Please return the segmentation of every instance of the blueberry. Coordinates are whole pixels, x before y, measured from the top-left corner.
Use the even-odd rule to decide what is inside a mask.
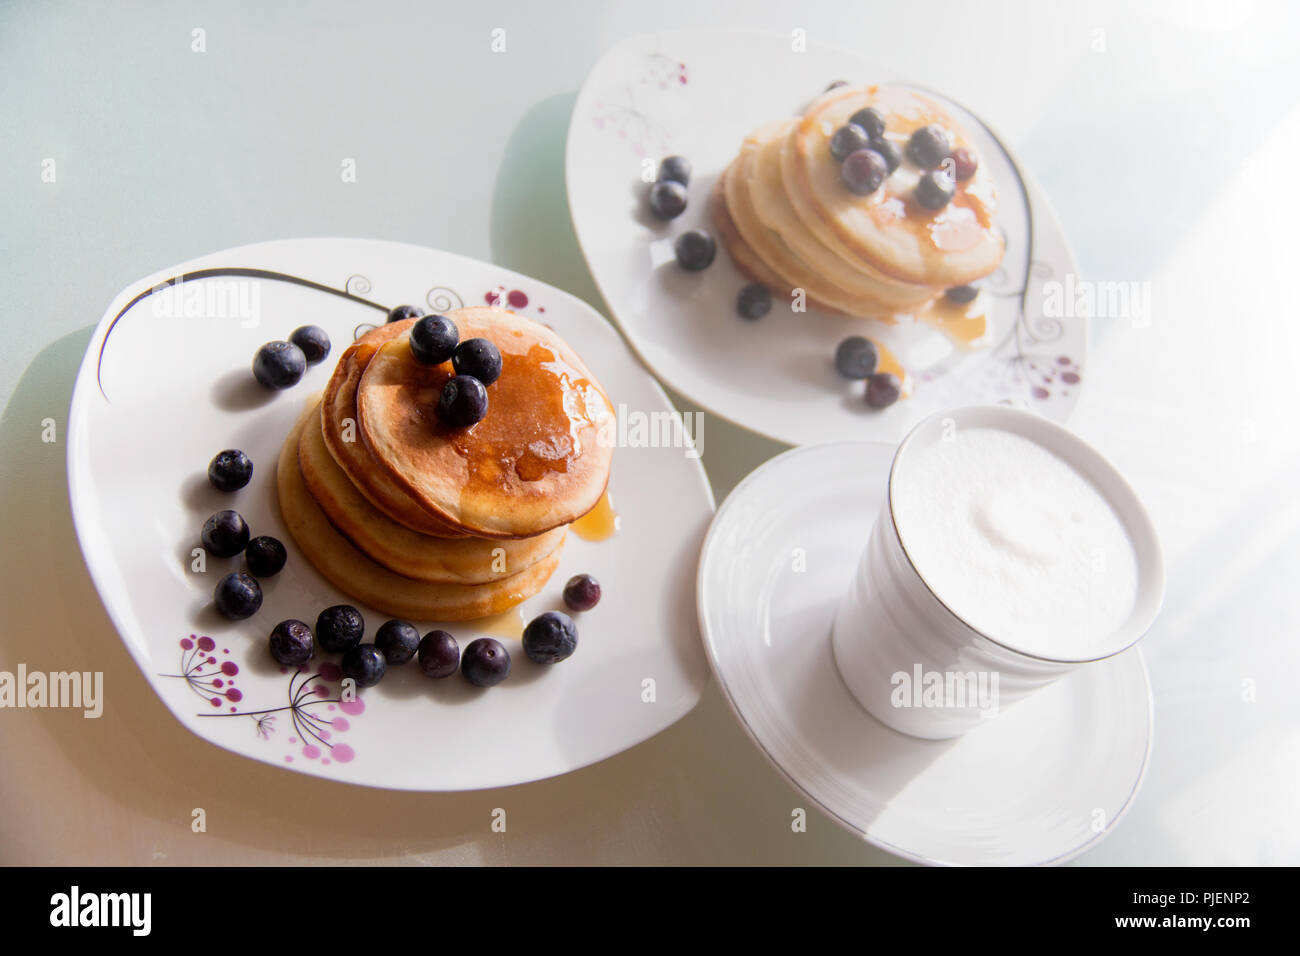
[[[837,129],[830,139],[830,151],[835,160],[841,162],[849,155],[859,149],[867,147],[869,143],[869,136],[863,128],[852,122]]]
[[[433,630],[424,636],[419,643],[418,652],[419,667],[426,676],[433,678],[442,678],[449,677],[457,671],[460,665],[460,651],[455,638],[448,632],[441,630]]]
[[[708,267],[714,260],[716,253],[716,244],[713,238],[704,232],[693,230],[684,233],[678,237],[674,244],[674,250],[678,264],[687,271],[699,271]]]
[[[856,112],[851,116],[849,122],[862,128],[870,139],[881,138],[885,132],[886,124],[882,114],[874,108],[868,107]]]
[[[478,379],[468,375],[457,375],[448,380],[444,385],[438,403],[438,413],[441,420],[451,428],[465,428],[476,424],[486,415],[488,407],[488,397],[486,389]]]
[[[279,663],[286,666],[296,667],[310,660],[314,655],[314,642],[312,633],[308,625],[300,620],[288,619],[278,623],[269,635],[269,646],[272,657]]]
[[[850,336],[839,343],[835,352],[835,365],[839,373],[846,378],[854,380],[866,379],[875,372],[879,361],[879,353],[876,344],[863,336]]]
[[[455,347],[452,357],[453,368],[458,376],[470,376],[476,379],[484,386],[490,386],[500,377],[502,370],[502,358],[499,350],[495,344],[486,338],[472,338],[462,342]]]
[[[687,205],[687,194],[685,186],[673,180],[662,180],[652,185],[649,191],[648,205],[653,215],[660,220],[666,221],[675,218],[685,210]]]
[[[409,344],[412,354],[416,361],[426,365],[437,365],[450,360],[459,343],[459,332],[452,320],[444,315],[429,315],[421,318],[411,328],[409,336]]]
[[[472,684],[481,687],[489,687],[500,683],[509,675],[511,666],[509,653],[498,640],[488,637],[475,639],[467,646],[462,657],[461,666],[462,675]]]
[[[871,139],[869,146],[878,153],[885,160],[887,171],[892,174],[901,163],[901,154],[893,142],[883,137]]]
[[[975,154],[971,149],[964,147],[958,147],[952,151],[951,156],[953,163],[953,176],[958,181],[964,181],[970,179],[978,169],[978,160]]]
[[[580,574],[570,578],[563,589],[563,599],[566,606],[571,610],[578,612],[590,610],[599,603],[601,596],[601,588],[597,580],[589,574]]]
[[[252,367],[255,378],[263,386],[272,389],[286,389],[296,384],[302,377],[305,372],[307,363],[303,350],[293,343],[281,341],[275,341],[264,344],[256,353]]]
[[[896,402],[901,395],[901,383],[897,376],[891,373],[875,373],[868,378],[866,389],[866,398],[867,404],[874,408],[884,408]]]
[[[236,449],[228,449],[220,452],[211,461],[208,470],[209,481],[219,491],[232,492],[246,486],[252,478],[253,464],[245,453]]]
[[[308,365],[316,365],[329,355],[331,348],[331,342],[326,332],[318,326],[308,325],[297,328],[290,336],[289,341],[299,347],[303,353]]]
[[[673,181],[685,186],[689,184],[692,168],[691,164],[686,158],[679,156],[669,156],[662,161],[658,169],[657,181]]]
[[[915,191],[915,197],[918,202],[927,209],[936,210],[944,208],[951,200],[955,192],[955,184],[950,174],[944,170],[931,170],[922,174],[918,181]]]
[[[763,317],[770,311],[772,304],[771,292],[764,286],[760,284],[750,284],[742,288],[739,294],[737,302],[737,311],[745,318],[755,320]]]
[[[221,579],[214,590],[214,602],[218,611],[224,616],[232,620],[241,620],[250,617],[260,609],[263,598],[261,587],[255,578],[244,572],[232,572]]]
[[[398,305],[389,311],[386,319],[386,323],[391,323],[412,318],[417,318],[424,315],[424,311],[413,305]]]
[[[975,284],[967,284],[946,289],[945,296],[949,301],[959,304],[965,304],[969,303],[975,299],[979,292],[979,287]]]
[[[573,654],[578,642],[577,626],[568,615],[553,611],[544,613],[528,624],[523,633],[522,641],[525,654],[532,661],[539,664],[551,664],[565,660]]]
[[[401,620],[391,620],[386,622],[377,630],[374,642],[383,654],[388,664],[398,665],[406,663],[417,653],[421,640],[420,634],[414,625],[409,622]]]
[[[907,154],[909,159],[920,168],[927,170],[937,169],[950,154],[951,146],[948,134],[940,125],[931,124],[919,128],[912,133],[907,144]]]
[[[259,578],[273,576],[283,569],[287,560],[287,551],[282,542],[271,536],[260,536],[250,541],[245,550],[245,559],[249,572]]]
[[[340,663],[340,667],[345,677],[353,679],[359,689],[378,684],[385,674],[387,666],[385,656],[375,644],[358,644],[345,652]]]
[[[201,537],[204,547],[212,554],[221,558],[233,557],[243,551],[249,542],[250,532],[245,520],[234,510],[224,510],[215,513],[208,518],[202,528]]]
[[[335,605],[327,608],[320,613],[316,621],[315,634],[322,648],[329,652],[341,652],[349,650],[359,645],[364,633],[364,619],[358,609],[349,605]]]
[[[848,155],[841,166],[841,179],[848,188],[857,195],[868,195],[878,189],[888,174],[889,170],[885,159],[872,148],[862,148]]]

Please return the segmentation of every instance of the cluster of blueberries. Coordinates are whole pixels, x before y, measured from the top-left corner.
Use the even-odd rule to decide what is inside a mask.
[[[287,389],[300,381],[309,365],[316,365],[327,357],[331,349],[330,339],[324,330],[314,324],[295,329],[288,341],[274,341],[264,344],[255,355],[252,368],[255,379],[266,388],[277,390]]]
[[[648,202],[651,213],[658,219],[666,221],[677,218],[687,207],[687,188],[692,167],[688,159],[680,156],[670,156],[661,161],[656,180],[650,188]],[[688,271],[700,271],[711,265],[716,256],[716,241],[707,232],[691,230],[681,234],[674,242],[674,255],[679,266]],[[752,320],[762,318],[770,311],[772,303],[770,291],[763,285],[755,283],[742,287],[737,300],[737,310],[742,317]]]
[[[868,107],[854,113],[846,124],[835,131],[830,140],[830,152],[840,164],[841,179],[848,189],[858,195],[869,195],[877,190],[902,161],[898,150],[885,136],[886,122],[876,109]],[[928,210],[943,209],[953,198],[957,182],[969,179],[976,172],[977,160],[972,151],[964,147],[953,148],[948,131],[938,124],[930,124],[917,129],[911,134],[906,147],[907,158],[923,171],[915,188],[914,199]]]
[[[317,617],[314,630],[302,620],[290,619],[279,622],[269,635],[269,652],[279,664],[297,668],[315,656],[317,643],[326,652],[341,654],[340,668],[344,676],[353,680],[359,688],[373,686],[383,679],[389,666],[400,666],[416,658],[422,673],[433,679],[447,678],[459,671],[468,682],[479,687],[492,687],[507,679],[511,669],[511,657],[503,643],[491,637],[475,638],[462,652],[453,634],[437,628],[422,636],[413,623],[391,619],[379,627],[372,643],[363,642],[365,623],[361,612],[350,604],[327,607]],[[537,664],[555,664],[574,654],[578,641],[577,627],[570,615],[550,610],[533,619],[524,630],[522,641],[525,655]],[[599,602],[600,586],[590,575],[579,575],[569,580],[564,592],[565,604],[573,611],[589,610]]]
[[[502,370],[502,357],[496,345],[486,338],[472,338],[460,342],[458,329],[449,317],[439,314],[425,315],[415,307],[404,304],[390,311],[388,322],[419,317],[409,333],[409,344],[413,359],[422,364],[432,366],[451,360],[455,374],[444,383],[437,406],[440,420],[450,428],[467,428],[482,420],[488,411],[488,387],[499,378]]]
[[[245,619],[260,610],[263,597],[258,579],[276,575],[287,562],[287,551],[282,542],[270,535],[251,538],[248,524],[238,512],[227,509],[216,512],[205,521],[201,533],[201,540],[208,553],[220,558],[231,558],[243,552],[247,570],[229,573],[221,578],[214,591],[214,605],[222,615],[233,620]],[[253,464],[243,450],[227,449],[218,453],[209,464],[208,475],[210,483],[221,492],[234,492],[246,486],[252,478]]]

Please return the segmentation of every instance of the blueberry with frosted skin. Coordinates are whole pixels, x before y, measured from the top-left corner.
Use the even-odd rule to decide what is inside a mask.
[[[421,670],[428,677],[438,679],[446,678],[456,673],[460,666],[460,652],[458,644],[453,635],[441,629],[431,631],[422,638],[418,647],[418,663]]]
[[[579,612],[592,609],[599,603],[601,596],[601,587],[596,578],[589,574],[580,574],[572,577],[568,580],[562,593],[564,603],[571,610]]]
[[[688,186],[692,170],[692,164],[683,156],[669,156],[662,161],[658,169],[657,178],[658,182],[670,181],[679,183],[683,186]]]
[[[951,153],[951,143],[947,131],[936,123],[918,128],[912,133],[907,146],[907,155],[912,162],[923,170],[933,170],[939,168]]]
[[[242,620],[252,616],[260,609],[263,599],[262,589],[256,579],[249,574],[241,571],[228,574],[221,579],[214,590],[214,603],[218,611],[227,618],[233,620]]]
[[[829,145],[830,151],[835,160],[841,162],[852,153],[869,145],[869,136],[863,128],[853,123],[849,123],[836,130],[831,137]]]
[[[901,163],[901,154],[893,142],[882,136],[871,140],[869,144],[870,148],[879,153],[886,163],[887,173],[892,174]]]
[[[873,193],[881,186],[889,171],[885,159],[873,149],[863,147],[847,156],[841,166],[841,178],[846,187],[855,194],[864,196]]]
[[[973,301],[977,296],[979,292],[979,286],[975,284],[966,284],[947,289],[945,293],[945,298],[954,303],[959,304],[967,304]]]
[[[249,543],[250,535],[248,525],[238,512],[231,510],[222,510],[211,515],[204,524],[201,533],[201,541],[208,552],[218,557],[225,558],[233,557],[243,551]]]
[[[470,376],[478,380],[484,386],[491,386],[502,374],[502,357],[498,348],[491,340],[479,337],[465,340],[457,345],[452,356],[453,369],[458,376]]]
[[[413,305],[404,304],[394,307],[389,311],[386,319],[386,323],[391,323],[401,321],[412,318],[417,318],[424,315],[424,311]]]
[[[349,605],[337,605],[326,608],[318,616],[315,629],[316,639],[324,650],[331,652],[344,652],[358,645],[364,634],[364,618],[358,609]]]
[[[687,271],[699,271],[708,267],[714,260],[716,253],[716,244],[713,238],[704,232],[693,230],[684,233],[678,237],[674,244],[674,251],[678,264]]]
[[[536,664],[553,664],[565,660],[575,652],[578,641],[578,634],[575,622],[563,612],[544,612],[528,624],[523,633],[522,642],[526,656]]]
[[[452,356],[459,342],[459,331],[450,318],[440,314],[421,317],[411,328],[408,339],[409,346],[413,357],[420,363],[426,365],[437,365],[448,361]]]
[[[878,409],[887,407],[895,403],[901,396],[901,383],[898,377],[892,373],[878,373],[870,376],[867,381],[866,394],[867,405]]]
[[[287,560],[287,551],[282,542],[271,536],[264,535],[252,539],[244,550],[245,560],[249,571],[259,578],[273,576],[283,569]]]
[[[314,656],[314,642],[312,633],[308,625],[300,620],[290,619],[279,622],[269,636],[269,647],[272,657],[279,663],[286,666],[296,667],[305,663]]]
[[[211,461],[208,468],[208,478],[213,487],[222,492],[233,492],[246,486],[251,479],[253,471],[253,463],[243,451],[236,449],[227,449],[218,453]]]
[[[653,215],[658,219],[664,221],[672,220],[684,212],[687,206],[687,190],[681,183],[673,180],[662,180],[652,185],[649,191],[648,204]]]
[[[264,387],[275,390],[287,389],[300,381],[306,369],[307,363],[306,357],[301,348],[293,343],[284,341],[275,341],[264,344],[256,353],[252,367],[255,379]]]
[[[835,365],[838,372],[847,379],[856,380],[866,379],[876,371],[879,359],[878,348],[874,342],[862,336],[849,336],[838,344],[835,354]]]
[[[928,171],[922,174],[917,183],[915,191],[915,199],[925,208],[936,211],[944,208],[952,199],[955,193],[955,184],[951,176],[947,171],[940,169]]]
[[[756,320],[765,316],[770,311],[772,304],[772,297],[770,292],[764,285],[753,283],[743,287],[738,295],[737,304],[737,310],[742,317],[752,320]]]
[[[358,688],[370,687],[380,682],[386,673],[387,663],[384,653],[374,644],[359,644],[345,652],[339,665],[345,677],[352,679]]]
[[[485,416],[488,409],[488,395],[483,383],[473,376],[463,375],[455,375],[444,384],[437,407],[439,417],[443,423],[452,428],[467,428],[482,420]]]
[[[477,687],[490,687],[500,683],[508,677],[511,667],[510,655],[505,647],[494,638],[484,637],[471,642],[465,650],[461,660],[461,671],[466,680]]]
[[[849,122],[862,128],[870,139],[882,138],[886,127],[885,120],[879,111],[871,107],[868,107],[857,111],[850,117]]]
[[[412,623],[401,620],[389,620],[379,627],[375,636],[374,643],[384,655],[387,663],[391,665],[399,665],[407,663],[417,652],[421,639],[419,632]]]
[[[298,347],[303,353],[308,365],[316,365],[329,355],[331,348],[331,343],[327,333],[321,327],[314,325],[307,325],[295,329],[289,338],[290,342]]]

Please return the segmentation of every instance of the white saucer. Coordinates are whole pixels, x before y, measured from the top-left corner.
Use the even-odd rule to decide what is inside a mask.
[[[875,721],[851,696],[833,664],[830,641],[831,618],[861,554],[882,500],[894,447],[876,443],[839,443],[796,448],[771,460],[742,481],[718,511],[703,547],[698,580],[699,615],[706,649],[718,681],[745,729],[777,768],[824,813],[869,842],[916,862],[952,865],[1023,865],[1060,863],[1083,852],[1111,831],[1130,805],[1146,770],[1152,737],[1152,698],[1143,658],[1137,648],[1072,673],[955,741],[926,741],[900,734]]]

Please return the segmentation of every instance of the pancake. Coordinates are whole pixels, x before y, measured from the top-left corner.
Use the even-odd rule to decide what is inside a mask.
[[[781,149],[782,179],[793,209],[817,240],[852,264],[903,282],[947,288],[973,281],[996,270],[1004,253],[1003,240],[995,225],[996,203],[994,184],[983,161],[970,181],[958,183],[955,197],[943,210],[933,211],[920,206],[912,196],[920,171],[905,158],[876,193],[857,197],[843,185],[838,164],[828,150],[830,137],[855,111],[873,105],[886,120],[886,135],[905,156],[905,146],[913,130],[933,122],[947,128],[957,146],[972,147],[969,137],[940,106],[920,94],[898,87],[874,87],[840,90],[818,99],[799,121]]]
[[[906,312],[923,305],[942,293],[942,288],[904,283],[886,277],[874,270],[853,265],[826,246],[811,232],[799,217],[786,194],[781,171],[781,147],[797,121],[791,119],[782,122],[777,128],[755,137],[756,147],[747,166],[747,193],[758,221],[781,238],[793,253],[817,273],[850,296],[860,296],[877,303],[891,312]]]
[[[449,428],[439,420],[436,405],[442,387],[453,374],[450,361],[437,366],[423,366],[413,358],[405,334],[383,345],[367,365],[356,396],[359,431],[370,453],[390,478],[422,507],[454,527],[479,537],[515,538],[533,536],[571,522],[596,506],[608,482],[612,453],[613,410],[602,388],[574,351],[551,329],[502,308],[470,307],[447,313],[464,339],[489,338],[501,351],[503,368],[499,379],[487,388],[489,404],[485,418],[467,429]]]
[[[374,460],[360,436],[356,408],[356,390],[365,368],[380,346],[407,332],[417,319],[408,319],[378,327],[362,336],[341,355],[325,390],[322,406],[322,432],[325,443],[335,461],[361,493],[381,512],[398,523],[417,532],[438,537],[455,538],[464,534],[422,507],[394,482]],[[350,441],[344,423],[353,422]]]
[[[320,408],[319,404],[303,428],[298,449],[298,463],[308,490],[335,529],[372,560],[398,574],[418,580],[467,584],[477,584],[502,579],[534,565],[560,546],[567,531],[562,527],[529,539],[497,540],[469,537],[446,539],[419,534],[387,517],[357,490],[327,451],[320,427]]]
[[[416,621],[461,621],[501,614],[541,590],[559,564],[562,545],[541,561],[511,576],[490,583],[470,585],[416,581],[394,573],[370,560],[347,541],[331,524],[310,493],[299,469],[298,450],[302,432],[311,417],[303,415],[282,447],[277,470],[277,486],[280,510],[287,528],[306,557],[327,580],[354,599],[392,617]]]
[[[709,211],[715,230],[739,271],[751,280],[767,287],[777,299],[782,299],[788,304],[791,300],[793,287],[774,272],[744,241],[727,211],[725,194],[726,180],[733,170],[729,166],[716,181],[709,194]],[[808,306],[829,314],[844,315],[841,311],[817,299],[805,291]]]
[[[763,126],[747,137],[738,156],[725,177],[725,193],[728,213],[746,244],[790,287],[803,288],[807,294],[845,314],[888,318],[891,310],[880,303],[851,295],[828,281],[811,266],[798,257],[780,237],[762,224],[755,214],[747,192],[747,182],[753,154],[763,137],[772,135],[780,126],[780,120]]]

